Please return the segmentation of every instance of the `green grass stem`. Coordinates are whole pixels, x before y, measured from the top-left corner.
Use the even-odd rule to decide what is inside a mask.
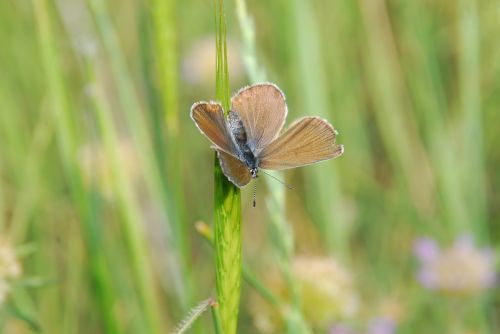
[[[147,124],[137,97],[116,32],[112,24],[105,1],[99,0],[89,0],[88,4],[94,19],[105,50],[107,54],[121,107],[129,128],[134,130],[130,133],[135,146],[141,148],[137,150],[147,186],[151,194],[152,206],[161,208],[166,201],[167,196],[161,185],[161,178]],[[123,222],[126,232],[129,237],[129,246],[132,253],[132,262],[134,274],[136,278],[138,290],[144,310],[148,331],[155,333],[161,332],[162,324],[159,307],[159,302],[155,287],[155,282],[151,266],[147,266],[146,240],[142,238],[143,232],[135,236],[134,231],[139,231],[141,222],[140,217],[128,216]],[[171,264],[176,293],[181,294],[183,290],[183,280],[178,273],[178,263]],[[172,238],[171,221],[169,225],[164,226],[167,238]],[[170,246],[176,243],[169,243]],[[176,252],[174,247],[172,251]]]
[[[467,153],[467,164],[463,173],[468,176],[463,178],[464,186],[465,201],[470,209],[470,221],[475,223],[466,227],[474,229],[481,238],[485,238],[488,233],[485,229],[486,205],[486,188],[484,158],[484,135],[482,123],[481,104],[480,48],[481,33],[478,18],[478,3],[474,0],[468,1],[460,0],[457,6],[459,22],[458,27],[459,38],[458,49],[458,70],[460,105],[460,112],[462,119],[461,127],[463,135],[463,143],[460,149]]]
[[[214,239],[216,258],[216,274],[217,302],[220,307],[221,324],[225,334],[233,334],[237,333],[241,283],[242,258],[241,223],[241,197],[240,190],[226,178],[221,169],[216,155],[214,161],[214,198],[215,202],[214,213]],[[223,0],[214,0],[216,33],[216,99],[222,103],[224,110],[228,112],[230,105],[229,80],[226,38],[226,23]]]
[[[41,163],[43,154],[47,153],[48,146],[53,136],[54,129],[52,123],[46,121],[47,117],[51,118],[49,110],[45,106],[41,111],[39,119],[34,131],[33,138],[28,151],[23,168],[24,179],[20,187],[21,190],[15,204],[11,221],[11,225],[9,231],[12,240],[20,242],[24,241],[27,235],[27,231],[29,227],[29,219],[37,206],[37,198],[40,194],[40,190],[41,184],[39,171],[41,167]]]
[[[300,99],[295,107],[296,113],[314,115],[329,119],[331,114],[329,101],[327,97],[326,87],[328,87],[328,82],[323,71],[322,47],[319,38],[318,22],[315,21],[311,3],[298,0],[294,0],[289,3],[290,18],[288,23],[293,31],[294,38],[292,50],[293,54],[294,80]],[[314,172],[306,174],[307,178],[307,195],[305,199],[308,204],[313,220],[324,237],[326,246],[330,252],[334,252],[337,256],[346,258],[349,233],[344,210],[341,181],[338,177],[338,172],[334,162],[326,162],[310,168],[314,168]],[[334,125],[336,120],[330,120]],[[340,136],[339,142],[343,142]],[[349,152],[349,146],[345,150]]]
[[[443,202],[442,222],[446,222],[446,226],[456,231],[463,229],[468,225],[469,216],[468,208],[461,195],[461,169],[455,168],[459,163],[452,149],[456,144],[452,130],[446,123],[447,111],[450,107],[446,97],[444,87],[445,83],[442,75],[439,70],[438,41],[432,29],[432,23],[425,19],[425,14],[421,4],[413,3],[406,8],[405,19],[407,31],[401,32],[416,39],[417,43],[410,49],[411,53],[402,55],[406,58],[406,67],[409,89],[413,94],[412,96],[414,107],[419,110],[426,129],[424,133],[429,150],[430,161],[436,175],[437,186]],[[436,228],[428,225],[429,230]]]
[[[105,99],[101,94],[101,90],[96,90],[93,100],[95,113],[103,140],[106,155],[110,158],[111,168],[115,171],[112,181],[118,195],[118,202],[119,210],[122,216],[123,227],[125,239],[130,253],[130,259],[136,276],[138,281],[141,297],[144,304],[144,316],[148,324],[148,331],[151,333],[159,333],[161,326],[160,320],[149,318],[158,312],[157,302],[154,296],[153,281],[151,263],[148,259],[146,239],[144,231],[140,223],[143,220],[138,206],[138,202],[124,168],[121,168],[123,162],[120,158],[119,153],[115,148],[119,146],[118,139],[118,135],[112,119],[110,109]],[[96,76],[92,72],[91,77]]]
[[[288,334],[300,328],[304,334],[310,332],[301,311],[301,302],[296,283],[291,270],[291,267],[294,255],[294,237],[293,228],[288,223],[285,216],[286,194],[286,187],[280,184],[268,177],[264,177],[269,193],[266,197],[266,203],[270,217],[271,223],[269,227],[274,238],[273,247],[277,255],[278,265],[286,279],[289,291],[292,297],[290,314],[293,314],[293,324],[288,326]],[[246,71],[252,83],[267,81],[264,69],[258,64],[255,41],[255,28],[252,19],[248,13],[245,0],[236,0],[236,8],[243,41],[244,59]],[[268,301],[276,307],[280,307],[280,303],[272,293],[256,279],[256,277],[243,266],[243,274],[247,281]],[[283,179],[283,174],[279,172],[270,171],[268,172],[278,179]],[[287,316],[287,323],[292,318]]]
[[[254,272],[244,263],[242,265],[242,276],[244,280],[260,294],[263,298],[276,307],[280,306],[282,302],[268,289],[262,281],[258,279]],[[214,248],[214,239],[212,233],[206,224],[202,222],[197,222],[196,226],[198,233]]]
[[[167,204],[174,236],[171,241],[176,243],[175,249],[179,255],[182,276],[185,282],[182,287],[181,303],[185,312],[193,302],[191,288],[192,281],[190,260],[189,233],[191,225],[187,222],[185,217],[186,207],[184,202],[183,177],[181,170],[181,145],[182,141],[179,116],[182,112],[179,108],[178,73],[179,64],[178,57],[178,42],[176,0],[152,0],[151,4],[154,38],[154,46],[157,80],[161,98],[166,132],[166,163],[167,187],[166,192],[169,196]]]
[[[422,220],[434,212],[435,192],[433,175],[428,157],[421,144],[416,122],[414,115],[410,113],[410,106],[402,75],[401,67],[397,52],[390,20],[387,14],[387,6],[384,1],[376,0],[359,4],[367,43],[366,57],[363,59],[366,63],[369,88],[373,90],[374,105],[376,120],[381,131],[381,136],[394,168],[401,171],[402,190],[408,190],[412,197],[415,208]]]
[[[225,332],[223,326],[222,319],[220,313],[219,305],[215,302],[212,306],[211,309],[212,313],[212,317],[214,324],[215,330],[215,334],[224,334]]]
[[[90,261],[90,268],[91,278],[96,286],[96,292],[99,302],[99,307],[107,332],[112,333],[119,333],[118,326],[112,314],[113,306],[115,300],[110,275],[101,250],[100,227],[100,222],[93,217],[92,209],[88,195],[85,190],[79,168],[76,166],[78,147],[78,140],[76,126],[64,81],[64,77],[59,56],[59,49],[50,18],[50,8],[46,0],[34,0],[33,4],[35,13],[43,67],[46,74],[48,99],[52,113],[51,118],[55,125],[56,136],[64,171],[71,185],[73,199],[79,210],[84,230]],[[48,328],[54,328],[58,323],[47,322]]]

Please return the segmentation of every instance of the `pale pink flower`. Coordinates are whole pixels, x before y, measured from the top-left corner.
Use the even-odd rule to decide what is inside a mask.
[[[495,263],[495,258],[491,249],[487,248],[480,248],[474,245],[472,237],[468,235],[463,235],[458,237],[454,244],[448,248],[440,249],[436,241],[430,238],[421,238],[416,241],[414,247],[414,254],[420,262],[420,267],[417,273],[417,279],[422,285],[428,289],[451,294],[464,295],[475,295],[494,285],[496,276]]]

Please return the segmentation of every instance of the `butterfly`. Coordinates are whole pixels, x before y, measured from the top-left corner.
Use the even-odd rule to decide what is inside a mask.
[[[221,104],[216,102],[196,102],[191,109],[191,117],[202,134],[211,141],[216,152],[224,175],[234,184],[238,187],[244,187],[253,179],[258,177],[259,168],[270,170],[281,170],[303,166],[338,157],[344,152],[343,145],[335,145],[337,131],[327,121],[318,117],[303,117],[297,120],[285,131],[280,135],[288,112],[284,93],[275,85],[271,83],[259,83],[240,89],[231,99],[231,107],[226,118]]]

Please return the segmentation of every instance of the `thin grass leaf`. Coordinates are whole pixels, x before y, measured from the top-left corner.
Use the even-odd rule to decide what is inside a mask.
[[[60,50],[58,41],[54,32],[50,12],[50,6],[47,0],[34,0],[33,4],[42,60],[42,65],[46,74],[47,94],[52,113],[51,120],[54,124],[57,142],[65,175],[70,185],[72,199],[79,213],[83,228],[84,236],[90,259],[89,268],[91,280],[95,284],[98,303],[108,333],[119,333],[118,326],[115,318],[109,315],[116,299],[112,287],[111,278],[102,253],[101,223],[94,215],[94,209],[90,194],[86,191],[81,171],[77,164],[77,155],[80,137],[74,111],[70,102],[60,57]],[[61,307],[60,301],[51,298],[50,303],[47,299],[47,309],[55,308],[52,312],[64,312],[56,308]],[[60,332],[62,323],[52,323],[46,330],[54,332]],[[42,259],[42,266],[56,266],[53,262]]]
[[[27,278],[15,281],[13,284],[14,287],[19,288],[25,287],[30,288],[41,288],[50,286],[54,286],[58,284],[60,284],[60,280],[56,278],[42,277],[30,277],[32,278]]]
[[[5,307],[6,312],[11,316],[18,319],[22,321],[28,325],[31,331],[38,333],[42,332],[42,328],[41,325],[38,320],[27,314],[15,306],[11,306],[9,305]]]
[[[141,215],[138,203],[134,197],[134,193],[133,188],[128,179],[125,171],[121,166],[121,162],[119,152],[114,148],[118,147],[118,134],[112,119],[107,102],[100,92],[93,95],[94,112],[97,120],[98,126],[103,138],[103,143],[105,151],[110,160],[110,164],[115,171],[112,182],[116,193],[118,194],[118,207],[123,217],[123,228],[125,237],[129,245],[129,249],[132,259],[135,263],[136,276],[138,275],[139,284],[143,284],[145,280],[151,280],[149,270],[145,246],[144,245],[144,232],[137,223],[141,221]],[[89,71],[88,76],[94,79],[96,70],[94,66],[89,66]],[[142,296],[144,303],[154,303],[149,296]],[[145,314],[145,317],[155,316]],[[148,309],[154,306],[149,305]],[[98,80],[99,85],[102,80]],[[148,325],[153,326],[153,322]]]
[[[401,60],[398,55],[394,37],[394,31],[388,15],[387,4],[383,1],[369,1],[360,3],[360,9],[364,23],[365,32],[367,40],[366,55],[363,60],[366,61],[368,84],[373,93],[376,120],[380,129],[380,134],[394,167],[400,175],[401,188],[408,189],[413,199],[414,206],[418,213],[423,218],[433,212],[435,200],[434,178],[427,153],[422,146],[415,116],[411,111],[401,70]]]
[[[295,76],[296,89],[299,93],[299,104],[296,104],[295,109],[301,110],[312,115],[318,115],[328,119],[331,114],[331,108],[326,89],[329,84],[324,70],[323,53],[323,46],[319,39],[319,22],[315,19],[313,6],[310,2],[298,0],[289,1],[290,19],[287,20],[295,40],[292,51],[293,61],[292,70]],[[342,182],[338,175],[337,168],[333,162],[312,167],[316,172],[306,174],[307,205],[311,216],[324,238],[329,251],[340,257],[347,257],[347,248],[348,234],[346,212],[343,204],[344,198],[342,192]]]
[[[115,28],[112,21],[106,0],[88,0],[88,4],[95,21],[97,30],[101,37],[103,46],[106,51],[121,106],[121,110],[126,121],[133,141],[138,153],[147,189],[151,193],[150,200],[152,205],[165,210],[159,214],[168,217],[167,203],[169,195],[162,186],[160,172],[154,153],[153,145],[146,119],[142,110],[132,78]],[[148,328],[152,333],[161,332],[163,327],[159,309],[159,302],[155,287],[153,268],[149,262],[145,242],[143,235],[141,220],[135,219],[128,219],[123,222],[129,238],[129,247],[132,256],[131,260],[139,292],[144,308],[144,314]],[[165,244],[173,246],[168,250],[176,255],[168,259],[176,292],[181,300],[184,290],[184,281],[180,274],[178,259],[182,257],[179,254],[172,230],[173,221],[169,220],[169,224],[160,225],[168,240]],[[139,235],[129,232],[138,231]]]
[[[459,99],[462,122],[460,132],[461,138],[461,150],[468,153],[463,173],[468,176],[463,178],[465,201],[470,212],[469,221],[474,223],[463,228],[474,229],[481,238],[485,238],[488,232],[484,228],[487,201],[485,197],[486,191],[484,174],[483,129],[482,125],[481,102],[480,51],[480,27],[477,13],[478,9],[478,1],[462,0],[457,2],[459,38],[458,53]]]
[[[212,316],[214,324],[215,333],[218,334],[224,334],[224,330],[222,326],[222,323],[218,305],[219,304],[215,303],[213,304],[211,309],[212,311]]]
[[[183,177],[180,162],[182,158],[181,153],[182,149],[181,145],[183,141],[181,135],[179,102],[178,53],[176,7],[176,0],[151,0],[151,15],[153,26],[154,50],[154,57],[156,65],[156,72],[163,116],[163,124],[166,130],[165,147],[165,163],[166,193],[169,199],[165,203],[170,219],[174,236],[170,241],[175,243],[175,249],[177,250],[184,284],[180,293],[182,308],[187,309],[192,303],[192,277],[190,269],[189,225],[186,221],[186,206],[184,200]]]

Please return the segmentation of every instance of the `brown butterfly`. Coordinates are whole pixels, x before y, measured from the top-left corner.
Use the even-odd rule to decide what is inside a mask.
[[[214,102],[196,102],[191,109],[191,117],[201,132],[205,136],[215,145],[211,146],[216,150],[222,171],[229,180],[238,187],[242,187],[246,185],[253,179],[257,178],[259,169],[281,170],[303,166],[330,159],[340,156],[344,152],[343,145],[336,145],[335,140],[337,132],[327,121],[317,117],[304,117],[295,121],[283,134],[279,135],[287,115],[287,107],[284,94],[277,86],[271,83],[261,83],[243,88],[231,99],[231,108],[226,119],[221,104]]]

